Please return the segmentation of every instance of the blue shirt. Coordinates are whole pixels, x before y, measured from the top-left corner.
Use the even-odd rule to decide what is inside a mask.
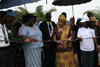
[[[40,25],[40,24],[36,22],[35,24],[39,29]]]
[[[42,37],[42,33],[37,26],[34,25],[34,27],[24,26],[25,25],[21,26],[21,28],[19,30],[19,35],[23,35],[28,37],[29,38],[34,39],[34,38],[38,40],[38,42],[33,42],[26,44],[27,43],[23,43],[23,49],[27,49],[34,48],[42,47],[43,46]]]

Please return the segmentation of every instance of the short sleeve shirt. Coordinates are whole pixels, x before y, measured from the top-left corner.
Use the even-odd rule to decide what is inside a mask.
[[[38,40],[38,42],[32,42],[28,44],[24,43],[23,45],[23,49],[27,49],[34,48],[42,47],[43,45],[42,38],[42,34],[38,27],[34,25],[34,27],[30,27],[26,26],[23,25],[19,30],[19,36],[22,35],[27,36],[29,38],[35,39],[34,38]]]
[[[93,39],[95,36],[95,31],[94,30],[90,28],[85,28],[83,27],[79,29],[78,32],[77,37],[80,37],[84,40],[80,41],[80,49],[83,51],[93,51],[94,49],[94,43]]]

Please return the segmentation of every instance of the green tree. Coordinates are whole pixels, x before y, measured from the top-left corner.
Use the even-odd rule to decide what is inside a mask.
[[[92,12],[95,17],[100,21],[100,7],[95,7],[97,8],[93,10],[89,10],[83,13],[83,14],[87,14],[88,12]]]
[[[57,11],[55,7],[54,9],[54,7],[47,11],[43,11],[43,6],[41,5],[37,6],[36,9],[35,14],[39,17],[41,21],[45,20],[45,13],[48,13],[46,12],[51,13],[53,13],[51,12]]]
[[[26,8],[20,7],[19,7],[17,8],[19,9],[14,11],[16,15],[16,19],[18,19],[23,18],[21,17],[27,13],[28,13],[30,12],[25,9]]]
[[[40,18],[41,21],[45,20],[45,13],[49,12],[50,13],[54,12],[55,10],[56,12],[56,8],[54,8],[54,7],[47,11],[43,11],[43,7],[44,6],[41,5],[37,6],[35,12],[33,13],[31,13],[24,8],[23,7],[19,7],[17,8],[19,9],[14,11],[16,15],[16,19],[18,19],[23,18],[21,17],[27,13],[29,13],[35,15]]]
[[[54,8],[52,8],[46,12],[51,13],[58,10],[55,9],[57,8],[52,7]]]
[[[39,6],[37,6],[35,11],[35,15],[39,17],[41,21],[45,19],[44,11],[43,10],[43,6],[41,5]]]

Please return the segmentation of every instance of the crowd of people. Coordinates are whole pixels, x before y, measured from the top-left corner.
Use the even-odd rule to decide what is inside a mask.
[[[76,24],[75,23],[75,17],[71,17],[69,22],[67,19],[66,21],[67,15],[65,12],[63,12],[59,15],[57,24],[53,21],[50,19],[52,18],[51,13],[46,13],[45,16],[45,20],[40,23],[40,19],[36,16],[31,14],[27,14],[23,16],[19,21],[18,18],[16,22],[15,23],[16,18],[16,14],[12,11],[14,10],[8,10],[6,11],[0,11],[0,67],[77,67],[75,62],[75,58],[74,55],[77,54],[78,61],[79,65],[79,67],[98,67],[98,60],[99,62],[98,55],[99,50],[98,46],[100,46],[100,26],[99,22],[96,18],[91,12],[87,13],[87,17],[78,18]]]

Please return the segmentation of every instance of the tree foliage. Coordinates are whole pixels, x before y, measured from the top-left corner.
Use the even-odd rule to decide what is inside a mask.
[[[23,18],[21,17],[27,13],[29,13],[35,15],[40,18],[41,21],[45,20],[45,13],[49,12],[50,13],[54,12],[55,10],[56,12],[56,8],[54,8],[54,7],[47,11],[43,11],[43,7],[44,6],[41,5],[37,6],[35,12],[33,13],[31,13],[24,8],[23,7],[19,7],[17,8],[19,9],[14,11],[16,15],[16,19],[18,19]]]
[[[43,10],[43,6],[41,5],[39,6],[37,6],[35,13],[36,16],[40,18],[41,21],[45,19],[44,11]]]
[[[54,8],[52,8],[46,12],[51,13],[57,10],[55,9],[57,8],[52,7]]]
[[[93,10],[89,10],[83,13],[83,14],[87,14],[88,12],[92,12],[95,17],[100,21],[100,7],[95,7],[97,8]]]
[[[57,11],[55,7],[54,9],[54,7],[47,11],[43,11],[43,7],[44,6],[41,5],[37,6],[35,13],[37,17],[39,17],[41,21],[45,20],[45,13],[51,13],[55,11]]]
[[[18,7],[19,10],[16,10],[14,11],[16,15],[16,19],[19,19],[23,17],[21,16],[23,16],[27,13],[29,13],[27,10],[22,7]]]

